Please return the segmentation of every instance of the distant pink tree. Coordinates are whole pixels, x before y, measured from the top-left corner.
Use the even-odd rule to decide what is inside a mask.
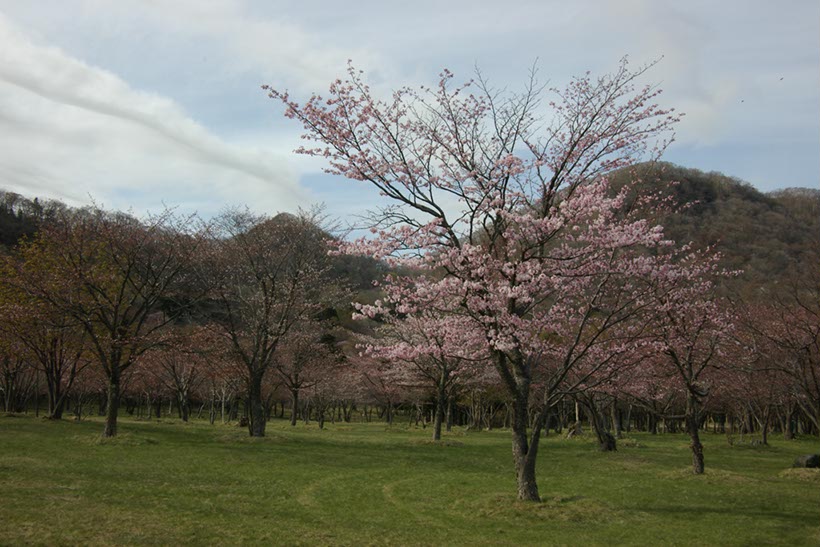
[[[300,408],[300,396],[312,389],[313,399],[317,401],[321,399],[321,410],[320,427],[324,426],[324,415],[325,405],[330,403],[332,387],[336,374],[336,368],[340,365],[341,354],[335,350],[333,338],[319,321],[301,321],[283,337],[281,346],[273,360],[273,367],[276,375],[291,398],[291,426],[295,426]]]
[[[208,360],[212,358],[213,335],[210,330],[202,326],[175,326],[165,333],[163,342],[152,351],[145,354],[141,360],[141,364],[152,377],[176,400],[180,418],[185,422],[189,421],[192,397],[203,383]]]
[[[677,391],[685,403],[684,418],[687,432],[691,440],[693,474],[702,474],[704,470],[703,446],[699,434],[703,400],[715,390],[721,390],[721,383],[727,376],[723,372],[735,354],[736,359],[741,349],[735,334],[737,320],[728,302],[717,295],[717,279],[732,274],[719,268],[717,255],[708,256],[703,253],[693,253],[687,261],[682,261],[668,268],[667,275],[659,279],[655,287],[653,335],[657,352],[655,379],[666,381],[668,391]]]
[[[753,367],[757,374],[765,374],[777,379],[777,384],[785,382],[788,395],[787,422],[791,421],[796,406],[812,425],[815,432],[820,435],[820,278],[816,272],[797,274],[785,288],[781,288],[779,293],[772,295],[766,303],[746,305],[743,324],[746,335],[751,339],[759,358]],[[792,430],[791,424],[787,424],[790,434]]]
[[[469,324],[462,324],[464,319],[457,316],[435,314],[428,310],[405,317],[386,316],[387,323],[368,344],[363,344],[365,352],[390,364],[395,380],[406,386],[422,386],[433,389],[435,396],[435,408],[432,440],[440,440],[447,402],[454,394],[465,378],[473,375],[479,364],[487,362],[490,352],[481,331],[475,329]]]
[[[362,391],[360,399],[368,405],[381,407],[380,417],[384,418],[388,425],[392,425],[394,420],[396,407],[408,397],[408,390],[406,385],[400,381],[403,374],[390,362],[365,355],[352,355],[350,359],[352,366],[351,372],[358,376]],[[370,412],[365,410],[365,418],[368,423],[371,419]]]
[[[668,245],[660,228],[630,213],[626,188],[615,193],[606,182],[606,173],[660,155],[678,115],[655,104],[659,91],[651,86],[636,89],[635,82],[649,67],[631,70],[625,59],[613,73],[595,79],[588,74],[572,80],[564,90],[552,89],[554,100],[543,100],[547,91],[533,75],[523,93],[511,94],[493,89],[483,77],[454,88],[450,71],[444,71],[436,88],[398,89],[388,101],[379,100],[351,66],[348,80],[333,82],[328,98],[315,95],[301,105],[284,93],[269,89],[270,96],[285,103],[285,115],[301,122],[314,146],[298,149],[300,153],[327,158],[330,172],[372,184],[391,204],[373,214],[373,236],[343,245],[344,252],[367,254],[415,269],[419,275],[390,277],[382,286],[386,297],[373,306],[360,306],[360,313],[376,318],[391,315],[418,316],[429,311],[459,318],[465,330],[482,339],[490,359],[513,404],[512,436],[519,500],[539,500],[535,469],[540,437],[550,406],[541,408],[530,432],[530,406],[534,378],[544,366],[554,368],[546,390],[559,386],[597,340],[640,310],[644,288],[631,284],[631,278],[664,274],[665,254],[656,252]]]

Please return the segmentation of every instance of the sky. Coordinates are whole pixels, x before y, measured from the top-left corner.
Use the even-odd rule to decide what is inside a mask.
[[[664,57],[643,79],[664,89],[660,103],[686,113],[665,159],[685,166],[735,176],[764,191],[796,186],[817,188],[820,181],[820,4],[816,1],[746,1],[582,0],[574,1],[368,1],[335,2],[240,0],[0,0],[0,188],[31,196],[58,198],[74,206],[91,202],[140,214],[171,206],[209,216],[228,206],[248,206],[255,212],[273,214],[322,202],[330,214],[346,221],[378,200],[372,187],[322,173],[323,162],[291,153],[302,144],[300,127],[259,88],[263,84],[289,91],[295,99],[326,91],[329,83],[344,74],[348,58],[364,71],[376,90],[435,83],[443,67],[452,70],[459,81],[471,78],[476,66],[497,86],[522,86],[534,61],[550,84],[561,87],[575,74],[611,72],[625,54],[636,65]]]

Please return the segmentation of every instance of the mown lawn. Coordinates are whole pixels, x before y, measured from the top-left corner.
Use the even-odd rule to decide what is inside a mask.
[[[689,474],[688,442],[684,436],[639,434],[621,442],[618,453],[597,453],[591,439],[568,440],[552,435],[542,443],[538,467],[543,504],[516,503],[508,431],[452,432],[438,446],[427,441],[429,431],[381,424],[330,425],[325,430],[273,420],[265,439],[252,440],[238,427],[122,420],[117,440],[101,441],[101,422],[50,422],[29,417],[0,417],[0,544],[305,544],[515,544],[820,545],[820,470],[789,470],[795,456],[820,451],[817,438],[786,442],[774,438],[770,448],[729,446],[724,436],[705,435],[707,474],[697,477]]]

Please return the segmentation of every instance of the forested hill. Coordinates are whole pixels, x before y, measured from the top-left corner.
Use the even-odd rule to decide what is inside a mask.
[[[34,234],[42,222],[47,222],[52,219],[62,211],[67,209],[66,205],[58,201],[35,198],[31,199],[12,192],[0,190],[0,250],[7,249],[13,246],[23,237],[29,237]]]
[[[610,177],[616,186],[624,182],[625,178],[638,175],[642,181],[640,186],[648,191],[660,190],[672,195],[680,210],[659,220],[665,227],[665,232],[678,243],[693,242],[699,246],[714,244],[724,257],[724,265],[730,268],[744,270],[741,283],[754,285],[777,283],[796,268],[817,267],[816,261],[820,247],[820,189],[793,188],[763,193],[743,181],[715,172],[704,172],[667,163],[641,165],[636,168],[615,173]]]
[[[714,244],[724,256],[724,263],[727,267],[744,270],[743,282],[754,285],[775,283],[797,267],[814,267],[820,243],[820,189],[795,188],[764,193],[735,178],[712,172],[708,173],[667,163],[642,165],[610,175],[616,186],[636,175],[642,179],[641,187],[649,191],[659,190],[672,194],[679,205],[686,205],[679,212],[664,215],[659,221],[671,238],[681,243],[691,241],[700,246]],[[41,223],[47,222],[67,206],[57,201],[27,198],[10,192],[0,191],[0,246],[10,248],[20,237],[32,235]],[[339,261],[336,267],[338,274],[353,279],[353,285],[361,289],[368,287],[372,278],[379,275],[379,269],[371,260],[350,260]]]
[[[34,236],[40,225],[53,221],[62,212],[70,208],[59,201],[36,198],[31,199],[12,192],[0,190],[0,252],[7,252],[23,238]],[[341,256],[334,259],[332,266],[335,275],[346,280],[349,286],[357,290],[366,290],[372,288],[372,281],[383,275],[383,266],[374,260],[366,257]],[[271,218],[271,222],[277,222],[292,215],[284,213]]]

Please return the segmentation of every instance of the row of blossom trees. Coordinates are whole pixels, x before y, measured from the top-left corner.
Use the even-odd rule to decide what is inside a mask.
[[[479,429],[511,426],[512,405],[489,362],[436,359],[383,359],[371,355],[377,346],[362,356],[346,342],[335,341],[331,332],[315,337],[300,330],[283,340],[279,356],[262,381],[262,402],[266,419],[272,416],[284,417],[294,424],[301,418],[319,420],[320,406],[330,419],[393,422],[398,415],[425,426],[430,425],[433,439],[440,439],[443,427],[455,424]],[[247,413],[246,373],[242,364],[231,359],[209,330],[201,326],[179,326],[167,334],[174,343],[153,349],[123,376],[120,387],[123,404],[129,414],[144,418],[158,418],[173,410],[181,420],[207,417],[212,423],[230,421]],[[711,425],[717,433],[758,433],[763,444],[772,429],[791,439],[797,431],[817,432],[812,401],[817,400],[810,369],[799,357],[779,350],[774,355],[751,345],[735,348],[731,361],[724,359],[700,380],[707,391],[698,400],[700,431]],[[621,434],[634,428],[657,433],[662,426],[665,431],[685,431],[687,392],[664,363],[662,354],[653,361],[648,356],[638,367],[621,367],[618,373],[567,393],[553,405],[545,427],[575,429],[575,402],[598,438],[602,450],[615,448]],[[22,346],[15,347],[16,359],[9,358],[6,344],[0,367],[0,391],[4,410],[12,413],[32,410],[44,402],[46,415],[54,419],[70,410],[76,417],[105,411],[107,382],[90,355],[84,354],[77,367],[66,367],[49,382],[45,375],[52,373]],[[540,409],[537,388],[531,401],[530,420],[531,425]],[[734,331],[748,339],[759,333],[744,328]],[[380,338],[371,335],[366,341],[374,345]],[[58,398],[48,393],[57,384]],[[443,405],[440,387],[445,391]]]
[[[65,399],[79,373],[89,365],[105,379],[107,396],[105,436],[115,436],[124,382],[133,380],[141,386],[150,400],[160,386],[174,393],[185,419],[190,414],[189,402],[195,386],[208,381],[214,390],[238,367],[244,371],[242,387],[249,410],[249,432],[256,437],[265,434],[261,380],[276,358],[284,337],[304,331],[305,325],[320,331],[319,311],[336,303],[340,293],[331,289],[325,238],[315,215],[308,213],[267,218],[231,210],[206,224],[194,218],[178,218],[170,212],[141,221],[127,215],[95,208],[67,213],[42,227],[33,239],[19,244],[17,252],[3,261],[0,309],[4,369],[10,371],[4,394],[10,402],[23,374],[17,372],[26,363],[37,365],[48,386],[49,416],[60,419]],[[219,362],[219,367],[204,372],[202,362]]]

